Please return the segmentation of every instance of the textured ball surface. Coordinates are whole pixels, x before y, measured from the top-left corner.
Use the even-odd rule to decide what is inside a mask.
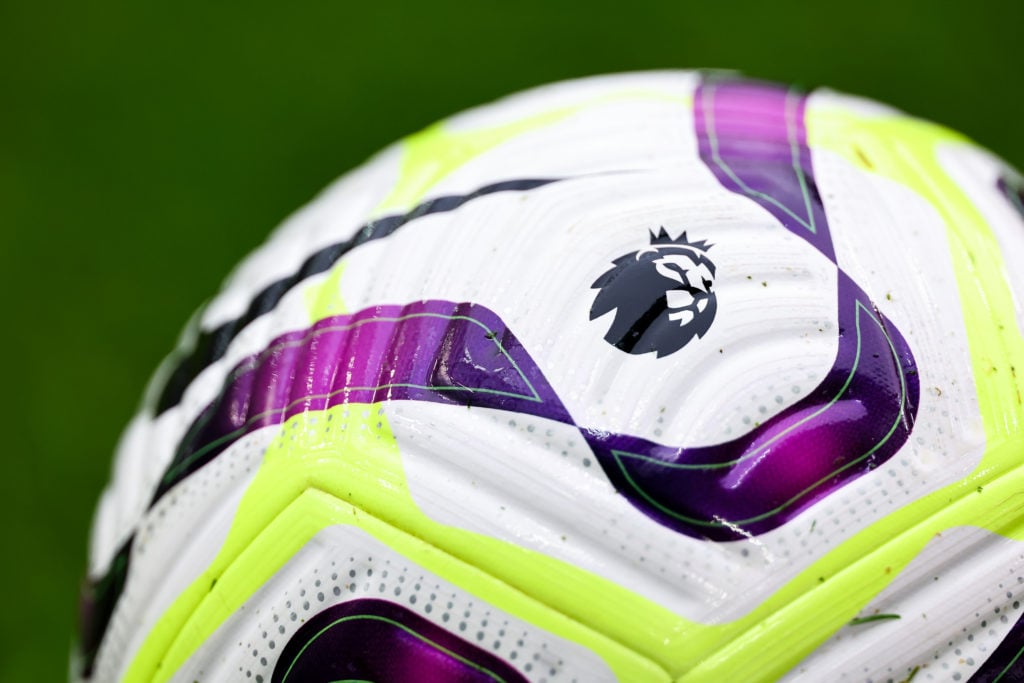
[[[75,679],[94,681],[439,681],[1024,680],[1024,515],[1020,512],[1024,349],[1024,183],[1006,164],[955,133],[867,101],[824,91],[807,93],[730,76],[665,72],[591,78],[539,88],[451,118],[388,148],[294,215],[232,273],[219,295],[199,312],[151,384],[142,409],[126,430],[95,520]]]

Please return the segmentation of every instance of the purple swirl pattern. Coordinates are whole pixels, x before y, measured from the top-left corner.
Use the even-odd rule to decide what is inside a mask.
[[[271,683],[337,683],[341,681],[372,681],[376,683],[403,683],[409,681],[424,683],[526,683],[526,679],[517,670],[495,655],[469,642],[402,606],[385,600],[362,598],[329,606],[305,623],[292,637],[283,649],[271,678]]]
[[[243,328],[254,320],[274,309],[284,295],[299,283],[316,274],[325,272],[352,250],[368,242],[386,238],[398,231],[417,224],[423,217],[456,210],[466,204],[497,193],[529,191],[559,181],[559,179],[531,179],[524,178],[506,180],[481,187],[468,194],[433,197],[421,203],[406,213],[388,215],[367,222],[347,240],[328,245],[311,254],[296,271],[268,285],[255,295],[246,311],[239,317],[226,321],[213,330],[201,330],[190,350],[182,350],[159,393],[155,407],[158,415],[179,403],[185,390],[204,369],[224,356],[230,343]]]
[[[707,448],[674,450],[641,442],[632,447],[608,449],[616,466],[609,474],[621,489],[628,486],[649,503],[648,513],[680,531],[679,524],[703,528],[706,538],[728,540],[773,529],[844,484],[888,459],[905,443],[913,426],[920,397],[915,360],[903,336],[878,310],[866,293],[839,267],[837,297],[839,341],[836,359],[823,381],[808,396],[739,439]],[[726,189],[755,201],[787,228],[836,263],[826,213],[816,186],[804,119],[807,98],[775,85],[729,81],[704,83],[695,93],[694,117],[701,158]],[[673,503],[677,495],[709,475],[716,502],[693,515]]]
[[[391,400],[413,400],[494,407],[513,412],[541,415],[569,424],[572,420],[535,364],[504,323],[492,312],[476,304],[430,300],[403,305],[376,306],[352,314],[324,318],[309,328],[278,336],[264,352],[243,360],[231,371],[219,396],[198,417],[187,432],[154,495],[154,503],[174,485],[207,463],[244,435],[264,427],[279,424],[302,412],[322,410],[345,403],[365,404]]]
[[[914,358],[904,337],[837,263],[827,219],[816,185],[804,121],[805,98],[773,85],[709,81],[695,95],[695,128],[701,158],[725,188],[760,205],[786,227],[837,265],[838,351],[826,378],[803,399],[735,440],[703,447],[656,443],[644,438],[577,424],[527,350],[495,312],[474,303],[433,300],[374,307],[322,320],[307,328],[286,333],[232,368],[219,394],[189,427],[154,494],[152,504],[249,432],[284,423],[290,416],[340,405],[412,400],[485,407],[548,419],[577,427],[605,473],[621,495],[651,519],[686,536],[720,542],[738,540],[773,530],[894,455],[910,436],[921,395]],[[98,644],[121,590],[131,539],[120,550],[110,574],[88,587],[86,604],[95,606],[87,617]],[[402,620],[380,613],[386,607],[366,608],[380,619],[347,620],[338,628],[343,643],[403,638]]]
[[[228,376],[221,394],[197,418],[182,441],[154,497],[153,502],[240,437],[300,413],[346,403],[415,400],[479,406],[533,415],[577,426],[616,489],[651,518],[685,535],[717,541],[735,540],[776,528],[813,503],[892,456],[910,436],[920,396],[914,359],[904,338],[873,304],[867,294],[839,268],[837,294],[839,340],[837,356],[825,379],[808,396],[736,440],[705,447],[674,446],[576,424],[525,348],[495,312],[468,302],[426,301],[370,308],[321,320],[309,328],[281,335],[263,352],[241,361]],[[726,188],[759,202],[785,226],[835,262],[828,225],[814,181],[803,121],[804,99],[774,86],[731,84],[707,85],[697,91],[696,124],[702,157]]]
[[[200,415],[184,439],[159,488],[157,498],[247,433],[284,422],[293,415],[348,403],[365,404],[391,400],[417,400],[484,407],[532,415],[577,426],[612,482],[629,501],[660,523],[698,539],[731,540],[779,526],[809,504],[892,454],[909,432],[904,413],[909,400],[907,384],[886,385],[898,361],[890,339],[877,314],[852,301],[850,344],[842,344],[830,377],[803,400],[738,440],[707,447],[667,446],[629,435],[578,426],[525,348],[495,313],[479,305],[432,300],[400,306],[380,306],[319,321],[309,329],[281,335],[263,352],[237,364],[219,397]]]

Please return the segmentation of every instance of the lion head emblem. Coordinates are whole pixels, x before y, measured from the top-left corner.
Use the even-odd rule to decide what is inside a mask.
[[[632,354],[655,352],[659,358],[679,350],[695,337],[701,338],[709,329],[717,311],[716,296],[712,289],[715,275],[715,264],[706,256],[710,245],[703,241],[689,242],[686,232],[673,240],[662,226],[656,236],[651,230],[649,247],[625,255],[613,261],[614,266],[595,281],[591,287],[599,290],[590,311],[590,319],[594,320],[614,310],[615,316],[604,338],[615,347]]]

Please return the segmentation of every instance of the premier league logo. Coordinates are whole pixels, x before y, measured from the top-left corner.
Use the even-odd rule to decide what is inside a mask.
[[[591,286],[599,290],[590,311],[590,319],[594,320],[614,310],[615,314],[610,328],[603,338],[615,347],[632,354],[656,353],[659,358],[678,351],[695,337],[701,338],[711,327],[717,309],[716,296],[713,290],[715,266],[706,254],[711,246],[703,241],[689,242],[686,232],[673,240],[662,226],[657,235],[650,231],[650,246],[615,259],[613,267],[598,278]]]

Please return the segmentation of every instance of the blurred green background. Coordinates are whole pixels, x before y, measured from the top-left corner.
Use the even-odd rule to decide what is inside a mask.
[[[0,681],[56,681],[64,679],[92,509],[109,472],[109,457],[121,427],[133,412],[144,383],[194,308],[215,291],[226,272],[282,219],[334,178],[393,140],[457,110],[536,84],[595,73],[652,68],[721,67],[810,87],[823,85],[879,99],[963,131],[1020,167],[1024,164],[1024,66],[1020,44],[1024,2],[953,3],[864,0],[854,3],[719,2],[423,2],[389,6],[348,2],[20,3],[0,1],[0,241],[4,322],[0,342],[8,380],[1,399],[8,445],[0,488],[5,542],[0,580]]]

